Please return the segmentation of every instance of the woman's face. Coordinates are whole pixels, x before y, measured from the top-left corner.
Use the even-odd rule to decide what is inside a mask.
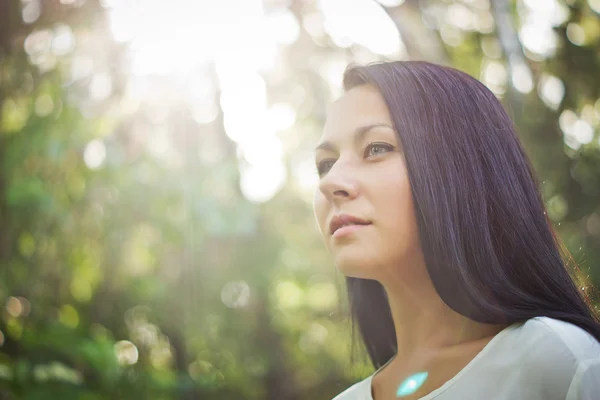
[[[315,154],[320,177],[319,187],[315,194],[314,205],[316,217],[323,237],[338,269],[347,276],[379,280],[390,272],[398,273],[398,266],[410,261],[420,250],[418,235],[409,180],[400,143],[394,130],[387,106],[378,91],[373,86],[361,85],[350,90],[329,109],[322,138]],[[355,224],[343,227],[348,221]],[[335,231],[331,230],[332,219]]]

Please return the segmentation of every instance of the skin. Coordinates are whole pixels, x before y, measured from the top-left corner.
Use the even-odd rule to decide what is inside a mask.
[[[327,143],[326,148],[316,148],[315,159],[321,179],[314,200],[315,215],[326,246],[339,270],[347,276],[378,280],[387,293],[396,331],[398,350],[396,357],[373,378],[372,392],[375,400],[394,398],[397,387],[408,376],[419,371],[428,371],[429,376],[426,382],[415,394],[404,399],[417,399],[436,389],[459,372],[505,326],[478,323],[455,312],[447,306],[436,292],[426,268],[420,243],[409,179],[400,141],[394,129],[387,105],[377,89],[369,85],[362,85],[348,91],[330,107],[320,144]],[[328,224],[332,217],[340,213],[347,214],[372,222],[342,237],[332,237]],[[358,138],[354,133],[362,127],[376,125]]]

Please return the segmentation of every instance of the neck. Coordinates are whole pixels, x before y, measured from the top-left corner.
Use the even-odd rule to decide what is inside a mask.
[[[444,350],[455,349],[461,345],[488,338],[498,333],[504,326],[479,323],[457,313],[446,305],[435,289],[423,262],[410,265],[410,274],[390,276],[380,280],[387,294],[396,333],[397,345],[397,358],[404,360],[434,356]]]

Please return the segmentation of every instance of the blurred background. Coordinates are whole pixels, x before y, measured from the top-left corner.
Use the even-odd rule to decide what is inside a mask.
[[[328,257],[317,230],[311,203],[317,180],[312,153],[322,129],[327,104],[340,95],[342,73],[347,64],[389,60],[426,60],[460,68],[484,82],[505,103],[536,169],[550,218],[572,255],[573,272],[583,292],[600,282],[600,0],[0,0],[0,399],[328,399],[373,372],[363,352],[350,361],[351,338],[343,280]]]

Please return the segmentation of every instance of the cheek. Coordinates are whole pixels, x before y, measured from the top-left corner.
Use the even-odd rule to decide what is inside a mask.
[[[378,208],[383,211],[377,215],[382,221],[385,226],[385,235],[383,239],[390,251],[398,252],[404,254],[411,249],[417,247],[419,242],[418,236],[418,232],[411,190],[407,180],[396,180],[387,183],[387,196],[381,199],[381,203]]]

